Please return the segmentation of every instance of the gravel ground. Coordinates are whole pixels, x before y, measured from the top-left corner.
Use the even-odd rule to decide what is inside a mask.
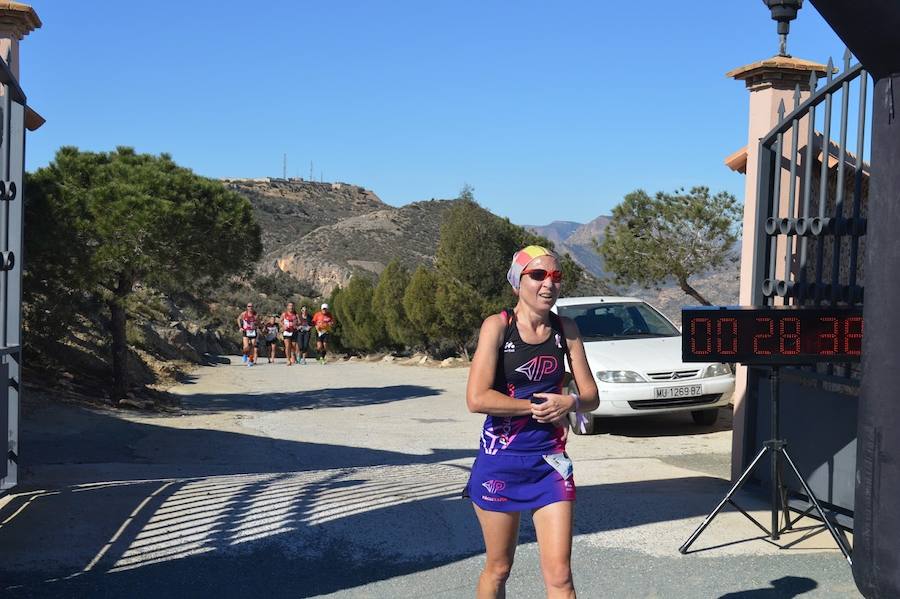
[[[286,367],[283,363],[247,368],[235,363],[200,369],[173,391],[184,397],[182,415],[120,413],[32,399],[27,406],[21,433],[23,484],[0,502],[0,593],[4,596],[158,597],[163,593],[175,596],[354,597],[470,597],[481,565],[483,546],[470,505],[459,497],[476,451],[481,417],[465,411],[464,392],[467,370],[358,362]],[[598,435],[569,437],[578,488],[573,564],[581,597],[858,597],[849,568],[821,527],[805,527],[782,538],[781,547],[760,538],[760,531],[733,510],[721,514],[685,557],[676,550],[728,489],[730,420],[725,414],[714,427],[696,428],[687,414],[609,421]],[[517,559],[509,585],[509,597],[544,597],[533,527],[524,517]],[[769,514],[758,497],[745,496],[740,501],[766,523]]]

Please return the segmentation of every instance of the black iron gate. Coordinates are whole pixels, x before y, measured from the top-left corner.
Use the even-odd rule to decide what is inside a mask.
[[[799,85],[789,114],[781,104],[778,125],[759,143],[758,195],[753,270],[753,305],[861,305],[864,297],[864,262],[869,168],[865,160],[866,149],[868,76],[860,65],[851,66],[849,52],[844,55],[843,71],[837,75],[830,60],[824,81],[818,81],[814,72],[810,82],[811,96],[801,104]],[[853,507],[856,448],[856,414],[861,373],[859,363],[784,368],[782,388],[782,433],[790,444],[791,453],[817,497],[843,516],[842,523],[850,525]],[[748,421],[742,459],[743,466],[770,433],[768,370],[749,368]],[[801,495],[798,481],[788,481],[792,493]]]
[[[23,236],[23,187],[25,144],[25,96],[6,63],[0,59],[0,138],[0,430],[5,441],[0,459],[0,493],[16,485],[18,477],[16,465],[18,452],[18,431],[22,360],[21,341],[21,305],[22,275],[21,260]]]

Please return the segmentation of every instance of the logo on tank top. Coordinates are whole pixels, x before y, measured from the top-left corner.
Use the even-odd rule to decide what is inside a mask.
[[[481,484],[490,494],[495,494],[501,491],[506,488],[506,483],[501,480],[497,480],[492,479]]]
[[[515,352],[515,345],[513,342],[509,341],[505,343],[504,348],[504,352],[506,353],[510,353]]]
[[[523,374],[531,381],[535,382],[543,380],[544,376],[556,371],[558,364],[557,358],[553,356],[536,356],[521,366],[514,370]]]

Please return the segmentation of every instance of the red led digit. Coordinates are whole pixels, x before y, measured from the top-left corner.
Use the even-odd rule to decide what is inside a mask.
[[[737,318],[722,318],[717,321],[717,352],[721,355],[733,355],[737,354],[738,346],[737,334],[738,328]],[[727,348],[723,346],[724,328],[730,327],[731,342]]]
[[[844,352],[849,355],[854,356],[860,356],[864,325],[862,317],[848,317],[845,323],[844,330]]]
[[[838,319],[834,317],[819,317],[820,323],[825,323],[831,330],[831,332],[823,332],[818,334],[819,345],[817,348],[819,354],[826,355],[836,355],[840,350],[839,343],[840,325]]]
[[[753,353],[756,355],[771,355],[771,351],[761,347],[763,340],[767,340],[774,336],[774,323],[772,318],[766,317],[759,317],[755,320],[760,323],[767,323],[768,333],[757,333],[753,338]]]
[[[796,317],[784,317],[779,324],[779,343],[780,353],[784,355],[796,355],[800,353],[800,319]],[[790,332],[786,331],[786,324],[792,324],[794,330]],[[785,347],[790,344],[794,345],[791,347]]]
[[[706,355],[710,354],[712,350],[711,333],[711,323],[709,318],[696,318],[691,320],[690,328],[691,338],[691,349],[693,354],[698,355]],[[705,346],[702,350],[697,347],[697,335],[698,323],[702,323],[705,327]]]

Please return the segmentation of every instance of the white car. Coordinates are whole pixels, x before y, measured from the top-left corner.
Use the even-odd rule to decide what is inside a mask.
[[[697,425],[711,425],[717,420],[718,408],[729,405],[735,381],[730,365],[719,363],[683,363],[681,357],[682,338],[679,329],[655,308],[637,298],[596,296],[560,298],[553,309],[556,313],[570,318],[578,325],[584,344],[588,363],[598,386],[600,403],[598,409],[588,415],[584,433],[574,426],[575,434],[593,434],[595,417],[639,416],[653,413],[689,411]],[[573,380],[569,385],[569,392],[577,391]]]

